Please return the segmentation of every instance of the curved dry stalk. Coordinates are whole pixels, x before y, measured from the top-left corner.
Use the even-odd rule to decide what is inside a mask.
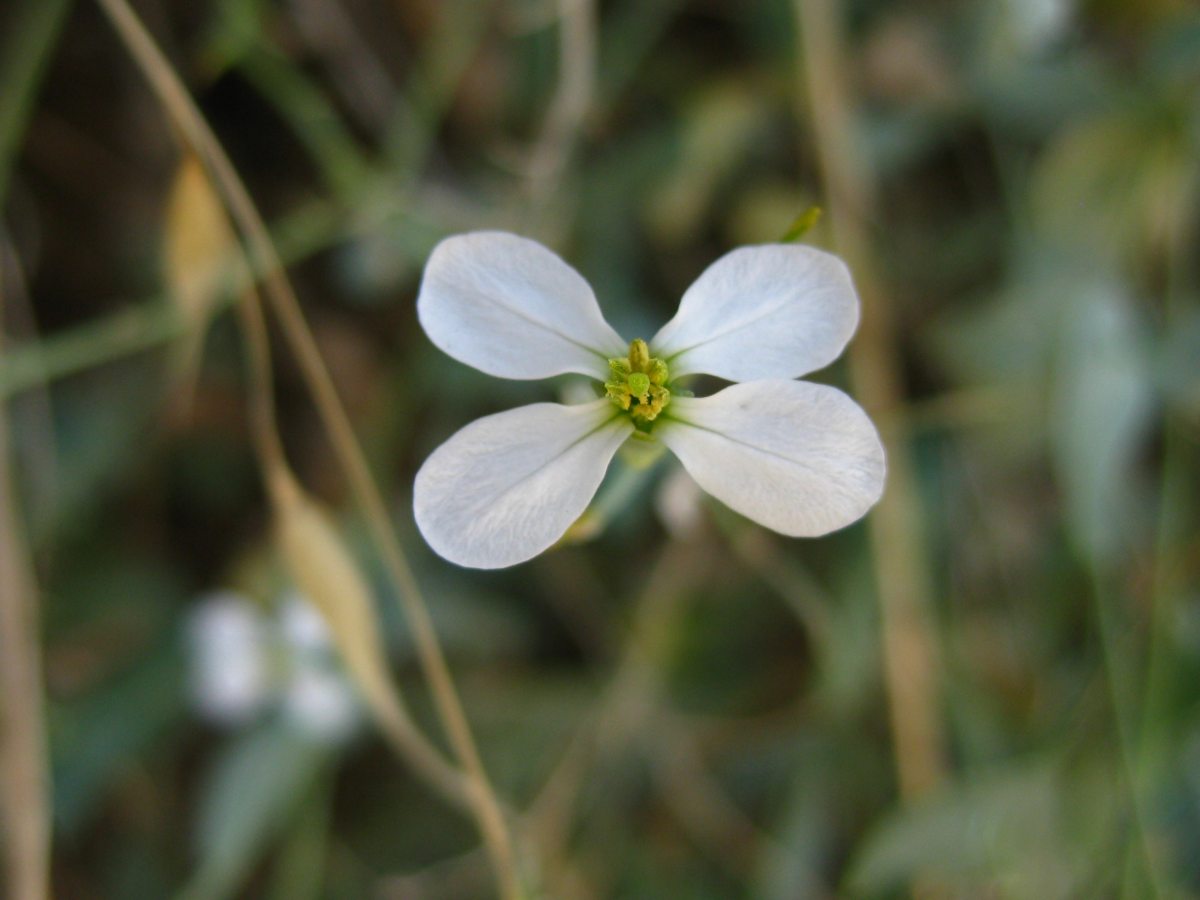
[[[277,505],[280,493],[299,495],[299,488],[286,461],[277,425],[277,416],[272,387],[269,337],[258,293],[251,287],[237,306],[247,347],[250,376],[250,424],[252,440],[263,476]],[[399,695],[393,692],[381,696],[373,690],[368,698],[376,723],[397,754],[411,766],[414,771],[451,803],[470,811],[469,792],[461,772],[449,764],[412,721]]]
[[[430,684],[441,722],[469,780],[469,798],[503,898],[522,897],[511,838],[498,800],[490,784],[427,609],[389,519],[354,432],[261,217],[226,154],[169,63],[126,0],[97,0],[172,120],[210,174],[248,248],[265,293],[291,347],[341,465],[361,507],[409,619],[422,668]]]

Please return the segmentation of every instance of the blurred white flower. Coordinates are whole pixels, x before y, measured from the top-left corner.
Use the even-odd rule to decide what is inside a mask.
[[[312,737],[323,742],[339,742],[350,736],[359,722],[359,708],[353,688],[342,674],[323,667],[309,664],[295,668],[286,686],[282,700],[284,712],[295,725]]]
[[[251,600],[228,590],[203,597],[189,618],[187,628],[191,655],[191,694],[201,716],[223,726],[243,725],[276,710],[311,738],[324,742],[338,742],[350,736],[360,720],[359,705],[354,688],[342,670],[325,623],[316,609],[297,591],[289,594],[278,604],[275,615],[264,615]]]
[[[863,516],[882,493],[885,464],[879,437],[865,413],[846,395],[832,387],[791,380],[833,362],[858,325],[858,301],[847,269],[834,255],[793,243],[735,249],[712,264],[685,293],[678,312],[650,341],[625,342],[604,320],[592,291],[580,275],[551,251],[531,240],[500,232],[478,232],[444,239],[428,260],[418,300],[418,316],[431,341],[455,359],[498,377],[528,380],[578,372],[604,383],[606,398],[571,406],[543,402],[486,417],[461,429],[428,458],[414,482],[414,510],[417,524],[430,546],[446,559],[468,567],[497,568],[525,561],[551,546],[586,509],[618,447],[629,438],[663,441],[702,488],[748,518],[790,536],[820,536]],[[675,379],[702,373],[738,383],[706,398],[686,396]]]
[[[218,592],[204,597],[190,614],[186,628],[191,658],[190,693],[201,715],[217,723],[231,725],[243,723],[253,718],[269,699],[269,656],[267,646],[267,630],[260,612],[242,597],[232,592]]]

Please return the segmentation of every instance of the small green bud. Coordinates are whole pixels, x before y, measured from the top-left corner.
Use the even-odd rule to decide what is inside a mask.
[[[627,381],[630,393],[635,396],[644,399],[651,386],[651,378],[647,375],[641,372],[634,372],[629,375]]]
[[[822,209],[817,206],[811,206],[795,219],[785,234],[780,238],[780,243],[788,243],[797,242],[815,226],[822,216]]]

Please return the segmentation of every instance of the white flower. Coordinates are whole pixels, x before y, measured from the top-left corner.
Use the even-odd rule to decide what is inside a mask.
[[[318,611],[299,592],[291,592],[278,604],[274,615],[265,615],[254,602],[232,591],[222,591],[203,597],[189,616],[187,629],[191,653],[191,691],[200,715],[222,726],[243,726],[277,710],[307,736],[322,743],[338,743],[349,737],[361,720],[359,701],[337,658],[327,628]]]
[[[453,358],[500,378],[533,379],[578,372],[604,383],[606,397],[577,406],[539,403],[482,418],[460,430],[431,455],[416,476],[413,504],[417,525],[430,546],[445,559],[469,567],[498,568],[525,561],[551,546],[586,509],[618,447],[629,437],[663,441],[702,488],[741,514],[787,536],[820,536],[863,516],[882,493],[885,466],[882,445],[868,417],[848,396],[833,387],[791,380],[825,366],[839,356],[858,324],[858,302],[847,268],[833,255],[795,243],[737,248],[712,264],[684,294],[677,314],[649,341],[626,342],[605,322],[589,284],[558,256],[534,241],[503,232],[477,232],[448,238],[436,247],[427,264],[418,300],[418,316],[431,341]],[[708,397],[688,397],[675,380],[696,373],[739,382]]]
[[[251,721],[270,698],[270,674],[267,627],[257,608],[237,594],[230,592],[218,592],[204,597],[187,618],[187,635],[191,652],[190,691],[195,704],[205,718],[223,725],[236,725]]]
[[[293,590],[282,599],[278,615],[278,627],[287,658],[287,677],[282,689],[282,710],[289,720],[309,736],[324,743],[338,743],[349,737],[360,723],[361,711],[354,687],[341,668],[327,624],[319,611],[303,594]]]

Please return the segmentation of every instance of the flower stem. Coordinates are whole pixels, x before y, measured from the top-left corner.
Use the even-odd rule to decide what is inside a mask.
[[[205,165],[251,253],[255,271],[262,273],[263,290],[295,355],[341,465],[360,505],[408,616],[421,663],[432,690],[438,714],[453,748],[469,779],[471,805],[491,861],[501,896],[509,900],[522,897],[510,835],[498,800],[490,785],[426,606],[387,515],[385,507],[345,411],[257,209],[220,144],[165,58],[126,0],[97,0],[177,127]]]

